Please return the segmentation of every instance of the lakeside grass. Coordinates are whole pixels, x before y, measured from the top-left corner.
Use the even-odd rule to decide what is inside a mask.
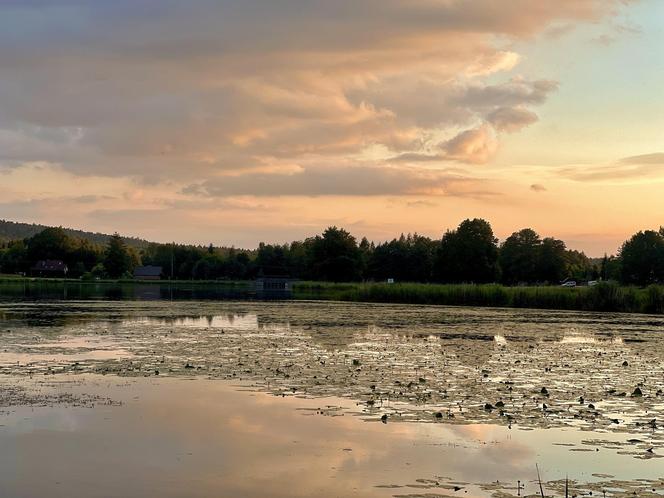
[[[474,285],[470,284],[368,283],[338,283],[302,282],[294,285],[295,298],[325,299],[360,302],[469,306],[554,309],[565,310],[646,313],[664,314],[664,286],[652,286],[643,288],[620,286],[613,283],[601,283],[592,287],[567,288],[550,286],[516,287],[508,287],[497,284]]]
[[[15,283],[15,282],[42,283],[48,284],[55,283],[98,284],[138,284],[142,285],[146,284],[159,285],[206,285],[247,287],[253,285],[253,281],[247,280],[173,280],[166,279],[158,280],[124,279],[91,279],[69,278],[50,278],[34,277],[0,274],[0,282]]]
[[[648,287],[621,286],[615,283],[601,283],[592,287],[565,288],[556,286],[525,286],[509,287],[496,284],[465,284],[381,283],[339,283],[302,281],[295,283],[293,294],[294,299],[332,300],[355,302],[493,307],[523,308],[664,314],[664,285],[652,285]],[[101,286],[117,286],[128,289],[135,289],[139,286],[153,286],[196,289],[234,289],[241,291],[253,289],[253,282],[245,280],[144,280],[122,279],[85,280],[66,278],[39,278],[0,274],[0,284],[8,284],[13,287],[20,283],[47,288],[60,286],[90,288]],[[6,288],[7,295],[13,295]],[[0,286],[0,296],[4,291]]]

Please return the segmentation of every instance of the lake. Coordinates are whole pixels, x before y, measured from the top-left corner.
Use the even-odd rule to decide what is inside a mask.
[[[0,497],[169,496],[304,496],[429,497],[540,496],[538,469],[546,496],[565,496],[566,477],[569,494],[603,496],[662,496],[664,490],[664,379],[663,316],[548,311],[296,301],[118,300],[6,300],[0,304]]]

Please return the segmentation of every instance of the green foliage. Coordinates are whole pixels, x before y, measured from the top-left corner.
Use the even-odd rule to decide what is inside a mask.
[[[7,246],[2,250],[0,250],[0,271],[3,273],[14,274],[27,271],[27,247],[23,241],[14,241],[7,244]]]
[[[435,274],[436,280],[444,282],[471,282],[478,283],[495,282],[498,275],[498,241],[494,236],[491,226],[487,221],[480,219],[466,220],[460,224],[457,230],[447,232],[443,237],[437,252],[435,264]]]
[[[422,282],[431,281],[434,257],[439,244],[426,237],[408,234],[407,236],[401,235],[401,237],[374,247],[364,238],[360,246],[366,268],[365,278],[385,281],[389,278],[393,278],[399,281]]]
[[[646,290],[646,296],[644,310],[646,313],[660,314],[664,313],[664,290],[662,286],[654,285],[649,285]]]
[[[5,250],[0,250],[0,271],[8,273],[16,273],[20,272],[29,273],[31,267],[41,260],[62,260],[69,266],[69,276],[77,277],[88,271],[95,265],[101,254],[100,248],[85,240],[76,239],[69,236],[65,230],[60,228],[47,228],[31,237],[21,241],[7,242]]]
[[[564,258],[565,260],[565,270],[564,277],[570,278],[577,281],[590,280],[597,280],[600,276],[599,266],[593,264],[591,260],[583,253],[575,250],[566,250]]]
[[[120,236],[116,233],[110,238],[106,251],[104,259],[104,267],[109,277],[114,278],[119,278],[127,275],[132,271],[136,264],[135,260]]]
[[[21,223],[4,220],[0,220],[0,241],[12,241],[29,239],[51,227],[43,226],[45,225]],[[83,240],[92,246],[102,246],[107,244],[110,237],[110,235],[66,228],[60,228],[70,239],[79,240]],[[137,248],[141,248],[147,245],[147,241],[138,238],[128,237],[123,237],[126,244],[131,247]]]
[[[237,280],[252,279],[259,275],[285,275],[298,279],[324,281],[383,281],[392,278],[399,282],[489,283],[498,281],[510,285],[557,285],[567,278],[583,283],[590,280],[613,281],[643,286],[664,282],[664,230],[639,232],[624,244],[618,256],[608,256],[592,261],[582,252],[567,249],[562,241],[554,238],[543,238],[530,228],[513,233],[499,248],[490,224],[482,219],[464,220],[455,230],[446,232],[440,241],[416,234],[410,234],[376,245],[364,237],[359,244],[348,231],[331,226],[323,234],[288,244],[260,244],[257,250],[251,251],[225,247],[146,243],[139,252],[118,235],[109,238],[106,249],[86,239],[72,237],[68,229],[46,228],[23,240],[0,242],[0,271],[9,274],[28,272],[37,261],[45,259],[61,259],[69,266],[68,276],[76,278],[89,273],[95,278],[129,278],[134,267],[139,264],[161,266],[165,277],[175,280]],[[569,307],[569,294],[518,291],[509,299],[516,305],[529,305],[533,301]],[[641,296],[622,290],[617,298],[610,289],[591,291],[588,297],[596,300],[593,309],[614,308],[616,299],[623,303],[631,299],[641,302]],[[657,296],[652,294],[650,308],[657,309]]]
[[[406,283],[389,284],[383,283],[342,284],[303,282],[295,285],[295,294],[297,298],[316,299],[331,299],[345,301],[464,306],[483,306],[617,312],[664,313],[664,286],[652,286],[646,289],[631,287],[621,287],[616,284],[604,283],[590,287],[564,288],[557,286],[515,286],[511,287],[494,284],[428,284]]]
[[[568,276],[568,256],[564,242],[560,240],[548,237],[543,239],[538,249],[537,260],[537,279],[543,282],[559,283]]]
[[[363,269],[361,253],[354,237],[347,231],[334,227],[327,228],[322,236],[317,236],[311,244],[311,271],[314,278],[336,282],[353,281],[361,279]]]
[[[62,228],[47,228],[29,239],[27,255],[30,261],[37,261],[43,259],[62,260],[68,263],[71,263],[71,256],[74,251],[74,243],[66,234]]]
[[[563,241],[553,238],[541,238],[533,229],[523,229],[507,238],[500,249],[499,261],[502,272],[502,282],[509,285],[524,284],[558,284],[567,278],[584,281],[598,279],[599,271],[593,266],[589,258],[581,252],[567,249]]]
[[[289,259],[288,254],[290,248],[286,245],[282,246],[276,245],[268,245],[260,242],[257,252],[255,263],[260,272],[266,275],[289,275]]]
[[[537,268],[539,256],[539,248],[541,244],[541,240],[538,234],[533,230],[528,228],[514,233],[508,237],[501,247],[499,260],[502,271],[502,278],[504,283],[511,284],[516,284],[520,282],[537,282],[538,273]]]
[[[94,278],[100,279],[107,278],[108,276],[106,269],[103,263],[97,263],[92,269],[90,273],[93,277]]]
[[[661,282],[664,282],[664,235],[661,228],[659,232],[650,230],[637,233],[624,243],[620,251],[621,263],[621,270],[622,281],[629,284],[644,285]]]

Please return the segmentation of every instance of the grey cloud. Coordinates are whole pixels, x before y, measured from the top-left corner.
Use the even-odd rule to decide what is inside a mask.
[[[408,202],[407,201],[406,206],[410,208],[419,208],[423,207],[425,208],[436,207],[437,205],[436,203],[428,201],[422,200],[418,200],[416,201]]]
[[[622,158],[619,162],[623,164],[639,164],[644,165],[648,164],[653,165],[664,165],[664,153],[655,153],[639,155]]]
[[[549,93],[558,89],[558,83],[554,81],[544,80],[529,81],[521,79],[514,79],[508,82],[496,85],[481,86],[477,85],[470,86],[464,94],[459,98],[460,102],[466,105],[478,108],[510,107],[527,104],[534,105],[544,103]]]
[[[523,108],[517,107],[501,107],[487,115],[487,119],[498,131],[514,132],[538,121],[538,116],[533,112]]]
[[[342,159],[376,143],[398,152],[421,154],[420,142],[428,135],[471,127],[501,108],[520,109],[541,105],[557,84],[543,80],[514,80],[492,85],[480,83],[475,75],[495,72],[505,55],[495,44],[496,33],[513,38],[539,33],[555,23],[573,24],[612,15],[621,0],[560,0],[553,2],[479,0],[446,2],[423,0],[242,0],[153,1],[7,0],[0,7],[0,159],[4,162],[45,161],[79,174],[134,177],[183,183],[212,178],[224,171],[250,170],[265,164],[290,164],[322,157]],[[495,145],[471,131],[444,146],[452,160],[475,162],[487,160]],[[497,130],[511,131],[535,118],[525,109],[520,117],[492,121]],[[385,179],[384,190],[398,189]]]
[[[101,201],[109,200],[113,200],[116,198],[112,196],[102,195],[94,195],[83,195],[76,197],[68,198],[70,199],[63,198],[63,200],[70,200],[75,203],[82,204],[92,204]]]
[[[190,185],[183,190],[184,194],[200,196],[222,197],[248,195],[263,196],[361,196],[434,194],[435,195],[493,195],[490,191],[482,188],[484,181],[460,176],[441,171],[422,170],[409,168],[375,167],[356,166],[333,169],[311,168],[290,175],[278,174],[251,174],[218,178]]]
[[[589,181],[635,180],[657,176],[661,176],[664,172],[664,153],[651,153],[626,157],[610,164],[586,167],[573,167],[563,168],[558,171],[560,175],[576,181]]]
[[[478,128],[467,130],[460,133],[451,139],[440,145],[445,154],[446,158],[457,160],[461,162],[481,164],[487,162],[495,153],[497,149],[497,141],[493,130],[489,125],[485,125]]]

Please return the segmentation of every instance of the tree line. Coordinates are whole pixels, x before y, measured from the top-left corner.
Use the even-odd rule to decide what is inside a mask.
[[[500,244],[488,222],[481,219],[468,219],[436,240],[417,234],[402,235],[390,241],[376,244],[363,238],[359,241],[343,228],[331,227],[319,235],[287,244],[260,244],[255,251],[222,247],[150,243],[141,248],[128,246],[118,234],[113,235],[105,245],[70,236],[61,228],[47,228],[31,237],[0,244],[0,273],[28,273],[37,261],[49,259],[62,260],[68,265],[70,277],[97,278],[130,278],[135,267],[141,265],[161,266],[165,278],[206,280],[229,279],[250,279],[260,275],[279,275],[306,280],[343,282],[396,280],[406,282],[481,283],[501,282],[507,285],[532,284],[558,284],[567,279],[582,280],[612,280],[627,284],[644,285],[664,282],[664,229],[638,232],[623,244],[617,255],[593,260],[581,252],[568,249],[563,241],[550,237],[542,237],[529,227],[515,232]]]
[[[0,242],[23,240],[33,236],[49,227],[44,225],[24,223],[0,219]],[[77,239],[85,239],[94,244],[104,246],[109,243],[110,235],[102,233],[80,230],[69,228],[61,228],[67,236]],[[149,241],[140,238],[123,236],[125,243],[134,248],[142,248],[148,245]]]

